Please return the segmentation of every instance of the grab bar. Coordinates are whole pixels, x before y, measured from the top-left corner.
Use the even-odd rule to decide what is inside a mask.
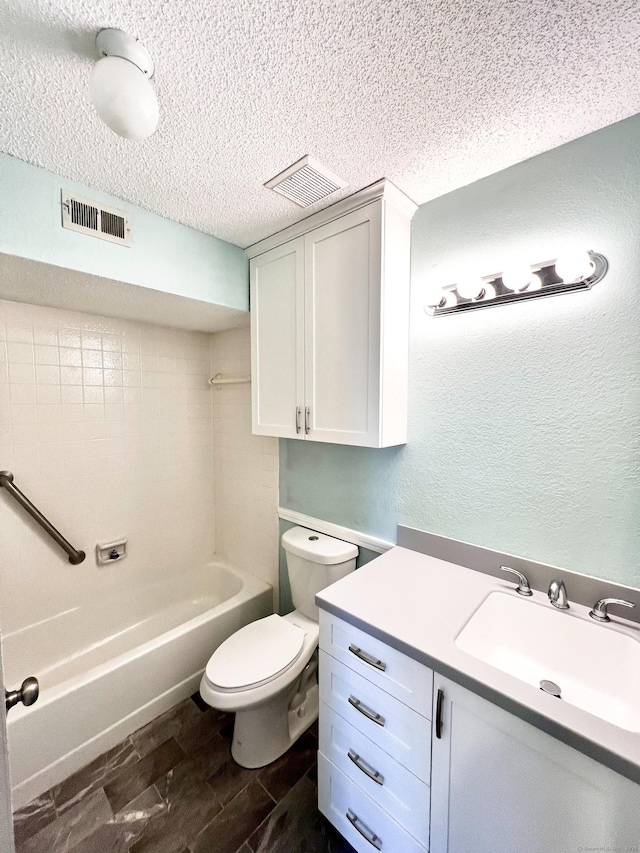
[[[69,556],[69,563],[76,565],[84,560],[86,555],[84,551],[75,549],[34,505],[18,488],[14,483],[14,475],[9,471],[0,471],[0,486],[4,487],[12,496],[65,551]]]

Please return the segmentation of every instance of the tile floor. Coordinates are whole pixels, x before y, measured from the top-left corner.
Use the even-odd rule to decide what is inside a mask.
[[[14,814],[17,853],[355,853],[317,810],[316,756],[317,744],[315,728],[306,732],[285,756],[266,768],[246,771],[231,759],[232,716],[206,707],[196,695],[157,718],[101,757]]]

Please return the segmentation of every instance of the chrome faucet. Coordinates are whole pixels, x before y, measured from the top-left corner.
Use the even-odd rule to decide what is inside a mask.
[[[599,622],[609,622],[611,621],[607,611],[609,605],[613,604],[632,608],[636,605],[630,601],[613,598],[605,598],[600,600],[595,604],[593,609],[589,613],[590,617]]]
[[[565,586],[562,580],[555,579],[551,581],[548,591],[549,602],[558,609],[563,610],[569,609],[569,605]]]
[[[519,571],[507,566],[500,566],[500,570],[514,574],[520,580],[515,591],[522,596],[532,596],[533,594],[527,577]]]

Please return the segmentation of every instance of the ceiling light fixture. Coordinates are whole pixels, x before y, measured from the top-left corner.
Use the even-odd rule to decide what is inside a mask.
[[[156,130],[159,118],[159,108],[155,91],[149,79],[154,73],[154,64],[146,48],[136,39],[119,29],[107,28],[99,31],[96,38],[96,46],[101,58],[96,63],[92,71],[89,83],[89,92],[95,108],[103,122],[117,134],[128,139],[142,140],[148,137]]]
[[[433,284],[428,285],[424,308],[426,313],[436,316],[509,303],[533,298],[589,289],[603,278],[608,268],[608,261],[600,253],[582,251],[560,256],[557,260],[533,265],[522,264],[513,265],[501,273],[488,276],[461,278],[459,283],[437,288]]]

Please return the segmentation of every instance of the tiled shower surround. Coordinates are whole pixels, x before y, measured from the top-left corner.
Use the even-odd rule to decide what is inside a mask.
[[[0,492],[3,546],[0,555],[0,626],[5,634],[64,608],[115,593],[125,595],[128,585],[194,568],[211,559],[215,551],[275,584],[277,571],[277,444],[250,435],[250,386],[226,387],[217,392],[208,383],[212,371],[241,372],[249,362],[249,329],[237,329],[215,335],[171,329],[36,306],[0,301],[0,468],[13,471],[16,483],[75,546],[88,552],[83,564],[71,567],[65,555],[6,495]],[[129,555],[121,563],[97,567],[93,550],[96,542],[108,542],[123,536],[129,539]],[[236,511],[252,529],[251,546],[237,517]]]
[[[355,853],[316,810],[317,788],[315,765],[317,742],[314,730],[308,730],[282,758],[267,767],[253,771],[239,767],[230,756],[232,717],[207,708],[196,694],[136,732],[119,745],[35,801],[15,815],[17,853]]]

